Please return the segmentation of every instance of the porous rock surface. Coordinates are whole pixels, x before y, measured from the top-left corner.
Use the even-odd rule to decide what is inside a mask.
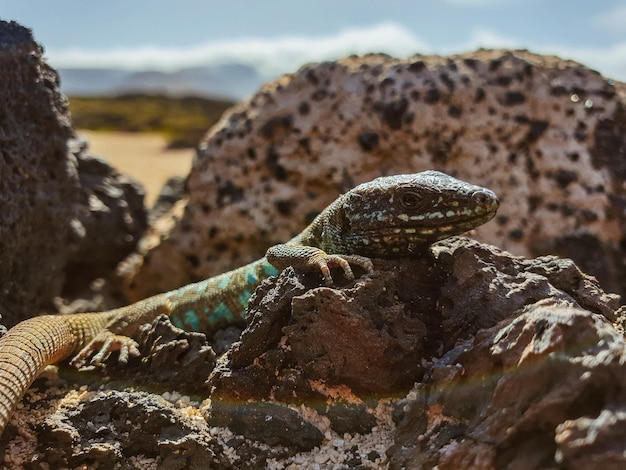
[[[573,258],[584,271],[596,275],[606,290],[626,294],[626,214],[626,88],[575,62],[518,51],[480,51],[447,57],[417,56],[401,60],[382,55],[346,58],[335,62],[308,65],[263,87],[254,97],[230,110],[204,137],[187,183],[188,201],[181,219],[166,231],[158,230],[145,245],[143,265],[126,266],[130,298],[136,299],[234,268],[262,255],[269,246],[284,241],[300,231],[328,203],[357,184],[382,175],[436,169],[494,190],[502,202],[496,222],[476,229],[476,237],[522,256],[555,254]]]
[[[41,47],[35,42],[30,31],[16,23],[0,21],[0,67],[2,74],[0,85],[0,290],[0,314],[4,323],[11,325],[18,320],[53,308],[52,299],[62,293],[81,292],[97,276],[111,274],[116,264],[134,248],[146,225],[146,215],[143,203],[143,189],[129,178],[118,173],[104,162],[90,155],[85,142],[77,137],[71,125],[67,101],[58,88],[58,75],[43,60]]]
[[[518,316],[481,331],[449,352],[430,367],[430,379],[426,385],[420,385],[400,405],[403,410],[397,417],[396,443],[389,450],[391,468],[489,469],[494,468],[621,468],[626,464],[624,414],[626,383],[624,376],[625,345],[623,337],[601,316],[572,305],[562,306],[549,300],[526,309]]]
[[[319,275],[297,273],[291,268],[263,283],[250,301],[248,327],[212,370],[209,363],[180,381],[180,390],[207,376],[210,398],[201,409],[174,407],[142,392],[94,391],[61,406],[53,402],[42,418],[27,420],[32,410],[17,412],[18,433],[14,424],[9,425],[0,443],[17,456],[16,441],[35,429],[40,437],[30,449],[32,460],[47,455],[68,467],[126,464],[139,454],[153,464],[173,461],[166,449],[179,456],[175,463],[189,469],[202,458],[215,460],[216,468],[265,469],[268,459],[280,465],[326,462],[329,468],[485,468],[615,468],[625,464],[626,342],[614,324],[624,324],[626,313],[617,296],[603,292],[595,279],[582,273],[571,260],[548,256],[528,260],[460,236],[435,244],[416,259],[374,260],[375,272],[348,282],[333,272],[338,288],[322,287]],[[163,371],[180,369],[185,358],[180,336],[171,337],[161,319],[151,326],[178,353],[161,355],[159,366]],[[147,446],[126,438],[131,429],[141,434]],[[200,341],[187,349],[202,349]],[[46,409],[46,398],[36,404]]]

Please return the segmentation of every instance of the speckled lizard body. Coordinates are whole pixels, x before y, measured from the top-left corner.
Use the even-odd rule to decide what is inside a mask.
[[[354,278],[350,264],[372,271],[371,257],[391,258],[419,253],[420,249],[438,240],[463,233],[491,219],[496,213],[498,202],[493,192],[435,171],[427,171],[417,174],[382,177],[358,186],[338,198],[298,235],[285,244],[270,248],[264,258],[232,271],[107,312],[66,315],[45,315],[24,321],[12,328],[0,340],[0,432],[4,429],[16,405],[32,382],[45,366],[76,354],[72,362],[78,366],[103,362],[114,351],[118,350],[121,362],[138,353],[135,337],[139,326],[152,320],[161,314],[168,314],[175,326],[210,333],[244,318],[248,299],[256,286],[263,280],[287,266],[293,266],[298,269],[320,271],[325,283],[329,286],[333,284],[329,267],[340,267],[348,279]]]

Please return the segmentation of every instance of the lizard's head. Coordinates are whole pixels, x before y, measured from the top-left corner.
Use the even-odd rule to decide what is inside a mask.
[[[468,231],[492,219],[496,213],[499,204],[496,195],[490,190],[464,182],[437,171],[426,171],[414,174],[381,177],[358,186],[344,195],[339,212],[342,218],[342,238],[355,253],[371,256],[386,256],[410,254],[433,242]]]

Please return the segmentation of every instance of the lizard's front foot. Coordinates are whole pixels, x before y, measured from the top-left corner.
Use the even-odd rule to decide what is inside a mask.
[[[346,278],[350,280],[354,279],[354,275],[350,264],[355,265],[360,267],[369,273],[373,272],[373,265],[370,259],[366,257],[357,255],[329,254],[316,247],[297,245],[289,245],[285,244],[272,247],[266,253],[267,260],[273,265],[279,269],[283,269],[289,266],[306,271],[320,271],[327,286],[333,286],[333,281],[329,268],[337,267],[342,269]]]
[[[345,277],[349,280],[353,280],[355,277],[350,264],[355,265],[360,267],[369,273],[373,272],[373,264],[369,258],[357,255],[329,255],[323,252],[323,256],[320,256],[312,261],[313,265],[320,270],[321,273],[327,286],[333,286],[334,283],[330,272],[330,268],[337,267],[342,269]]]
[[[119,362],[123,364],[127,364],[129,356],[139,356],[140,354],[137,343],[132,339],[126,336],[115,334],[107,330],[97,334],[86,346],[81,349],[71,361],[71,364],[79,369],[84,367],[88,364],[92,366],[100,365],[106,361],[114,351],[119,351]]]

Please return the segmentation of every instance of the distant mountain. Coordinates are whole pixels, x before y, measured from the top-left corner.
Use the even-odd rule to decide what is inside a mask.
[[[58,69],[61,80],[61,88],[64,93],[71,96],[84,96],[107,95],[126,93],[156,93],[177,96],[186,95],[219,96],[234,99],[241,99],[251,95],[266,81],[274,77],[263,77],[255,67],[234,63],[215,66],[187,68],[171,72],[155,71],[130,71],[119,69],[96,69],[62,68]]]
[[[69,68],[65,69],[57,69],[61,80],[61,88],[64,93],[71,95],[87,96],[103,94],[107,94],[122,84],[125,79],[129,76],[129,72],[123,70],[109,69],[84,69]]]

